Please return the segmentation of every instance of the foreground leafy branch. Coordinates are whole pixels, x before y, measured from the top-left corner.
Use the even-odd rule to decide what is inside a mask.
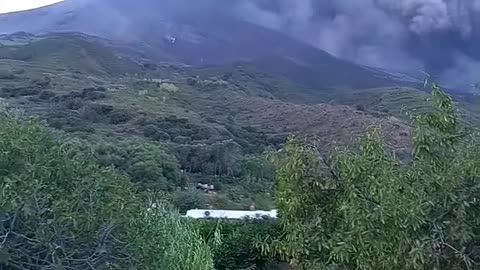
[[[277,166],[277,204],[283,229],[282,237],[275,239],[264,239],[264,251],[281,255],[303,269],[358,269],[367,270],[390,269],[478,269],[480,265],[480,150],[476,134],[466,135],[458,121],[451,98],[443,93],[437,85],[432,84],[432,111],[413,116],[413,152],[406,164],[397,159],[382,140],[379,132],[370,132],[361,138],[358,149],[335,149],[326,163],[315,149],[292,136],[283,151],[272,156]]]

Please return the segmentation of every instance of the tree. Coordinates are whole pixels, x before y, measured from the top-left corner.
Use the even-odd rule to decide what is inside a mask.
[[[161,205],[149,213],[125,175],[98,165],[92,148],[86,141],[68,138],[52,133],[35,119],[27,118],[20,114],[1,108],[0,113],[0,195],[0,269],[203,269],[213,269],[210,251],[199,235],[197,231],[183,221],[179,215],[168,207]]]
[[[154,270],[160,269],[183,270],[213,270],[213,260],[212,253],[210,248],[200,235],[199,231],[187,220],[182,217],[166,204],[162,202],[149,203],[150,207],[145,210],[140,212],[137,217],[130,220],[129,227],[126,236],[129,248],[141,267],[137,269]]]
[[[195,227],[199,228],[201,235],[210,243],[215,243],[213,246],[214,261],[215,269],[221,270],[268,269],[269,266],[280,262],[276,258],[268,255],[263,255],[261,251],[255,244],[258,237],[275,237],[281,231],[278,222],[273,219],[266,218],[264,219],[224,220],[201,220],[195,222]],[[215,241],[216,237],[219,240]]]
[[[194,209],[200,209],[205,208],[208,202],[208,197],[203,193],[195,189],[191,188],[185,191],[177,191],[172,194],[172,203],[181,213],[185,213],[189,210]]]
[[[480,266],[480,165],[480,146],[476,132],[468,133],[457,117],[450,97],[444,94],[436,84],[432,84],[432,111],[413,116],[413,151],[410,159],[405,162],[398,159],[381,139],[378,131],[367,133],[360,141],[359,148],[335,149],[329,159],[322,158],[313,146],[306,144],[292,137],[283,151],[272,156],[277,165],[277,206],[283,230],[282,238],[264,241],[262,245],[265,251],[271,250],[304,269],[360,269],[364,270],[397,269],[476,269]]]
[[[96,154],[100,164],[104,166],[112,166],[128,174],[131,181],[142,191],[165,191],[172,190],[175,186],[182,187],[186,184],[184,176],[181,172],[177,161],[174,156],[167,154],[163,146],[157,143],[141,141],[142,140],[127,140],[119,142],[112,141],[108,142],[101,142],[97,143]]]

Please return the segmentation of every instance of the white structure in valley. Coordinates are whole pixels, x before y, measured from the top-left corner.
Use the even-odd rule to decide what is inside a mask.
[[[221,210],[199,209],[192,210],[188,210],[185,216],[186,217],[197,219],[213,218],[218,219],[242,219],[249,218],[253,219],[270,218],[277,218],[277,210],[265,211],[250,211],[228,210]]]

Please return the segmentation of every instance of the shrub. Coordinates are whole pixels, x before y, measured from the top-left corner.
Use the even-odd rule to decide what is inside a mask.
[[[277,165],[276,201],[283,232],[282,237],[265,244],[266,249],[280,255],[302,269],[390,269],[394,270],[417,269],[476,269],[480,263],[478,251],[480,247],[480,170],[480,146],[477,132],[468,136],[457,118],[451,98],[443,93],[437,85],[432,84],[432,111],[413,116],[413,150],[408,163],[404,165],[375,132],[368,133],[360,140],[359,149],[336,149],[329,158],[320,157],[315,148],[292,137],[282,152],[272,155]]]
[[[239,220],[206,220],[196,221],[196,225],[200,230],[201,235],[211,243],[216,233],[220,233],[219,237],[220,241],[213,249],[213,253],[215,269],[222,270],[265,269],[269,266],[278,262],[277,258],[262,254],[262,250],[257,245],[257,240],[268,237],[277,238],[281,232],[280,226],[278,222],[272,219],[264,219],[256,220],[251,219]]]
[[[48,90],[42,90],[39,95],[39,99],[44,100],[49,100],[56,96],[57,95],[53,92]]]
[[[356,104],[355,107],[356,110],[364,112],[366,109],[364,105],[362,104]]]
[[[134,117],[129,112],[125,111],[115,111],[110,114],[110,123],[115,125],[127,122]]]
[[[185,144],[190,142],[191,140],[191,138],[184,136],[177,136],[173,138],[173,142],[179,144]]]
[[[112,166],[128,174],[133,182],[137,184],[138,188],[143,192],[148,190],[155,191],[164,191],[171,190],[176,186],[184,186],[185,179],[182,173],[180,172],[178,163],[175,158],[165,153],[163,147],[153,142],[149,143],[138,141],[126,141],[124,142],[117,142],[101,143],[97,145],[96,152],[99,162],[104,166]]]
[[[86,105],[82,108],[82,109],[80,113],[82,119],[88,120],[94,122],[100,122],[106,119],[106,117],[113,109],[113,107],[109,105],[99,104],[95,103],[91,103]]]
[[[65,108],[69,109],[70,110],[77,110],[81,109],[84,105],[84,102],[79,98],[75,98],[73,99],[67,100],[64,104]]]
[[[13,97],[28,96],[32,96],[36,95],[40,93],[40,91],[38,88],[30,87],[3,87],[1,92],[1,96],[6,97]]]
[[[169,207],[158,203],[158,207],[149,209],[143,205],[133,191],[127,177],[105,168],[99,167],[88,144],[84,141],[55,136],[33,119],[27,119],[15,112],[1,110],[0,115],[0,191],[0,269],[118,269],[132,269],[213,270],[213,263],[210,249],[202,239],[197,231]]]
[[[126,236],[128,247],[131,252],[135,257],[141,267],[138,269],[153,270],[161,269],[176,270],[213,270],[214,268],[211,250],[209,246],[203,240],[198,231],[195,227],[165,204],[161,202],[153,203],[146,211],[141,211],[137,218],[131,218]]]
[[[199,81],[195,78],[187,78],[187,84],[191,86],[195,86],[198,82]]]
[[[31,85],[35,87],[40,87],[38,88],[44,89],[50,86],[51,81],[50,77],[45,77],[41,78],[35,79],[31,81]]]
[[[82,95],[81,93],[82,98],[94,101],[95,100],[106,98],[106,94],[104,92],[107,90],[104,88],[86,88],[82,90]]]
[[[18,120],[1,113],[0,120],[2,127],[0,131],[0,187],[4,192],[0,201],[0,238],[3,239],[1,253],[0,268],[5,264],[14,268],[29,269],[55,268],[59,263],[65,267],[77,268],[87,268],[89,263],[98,268],[115,261],[114,256],[125,258],[118,249],[113,238],[122,222],[130,213],[131,206],[135,204],[126,178],[110,171],[101,169],[97,166],[89,153],[80,149],[84,142],[55,138],[34,120]],[[98,244],[103,245],[104,252],[98,252]],[[121,264],[121,259],[114,263]]]
[[[172,203],[181,213],[185,213],[189,210],[194,209],[201,209],[206,207],[207,203],[207,199],[205,194],[195,189],[189,189],[182,191],[177,191],[171,195],[171,199]]]
[[[152,124],[151,124],[144,126],[144,136],[149,137],[154,137],[158,130],[158,127]]]

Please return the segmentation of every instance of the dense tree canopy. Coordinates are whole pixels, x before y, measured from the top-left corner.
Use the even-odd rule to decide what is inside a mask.
[[[9,110],[2,108],[0,112],[0,194],[0,269],[193,269],[214,269],[209,247],[205,244],[196,230],[171,209],[160,204],[155,208],[147,208],[134,191],[127,177],[98,165],[92,149],[85,141],[64,138],[58,134],[53,134],[33,119],[29,119]]]
[[[329,159],[323,159],[314,146],[306,144],[292,137],[283,151],[274,155],[274,159],[279,167],[277,171],[277,204],[283,229],[283,236],[277,239],[264,241],[263,249],[281,255],[303,269],[357,269],[368,270],[391,269],[478,269],[480,264],[480,146],[476,132],[466,130],[466,126],[459,121],[450,97],[444,94],[438,86],[432,84],[432,111],[413,116],[413,151],[409,160],[399,160],[374,130],[361,139],[358,149],[336,149]]]

